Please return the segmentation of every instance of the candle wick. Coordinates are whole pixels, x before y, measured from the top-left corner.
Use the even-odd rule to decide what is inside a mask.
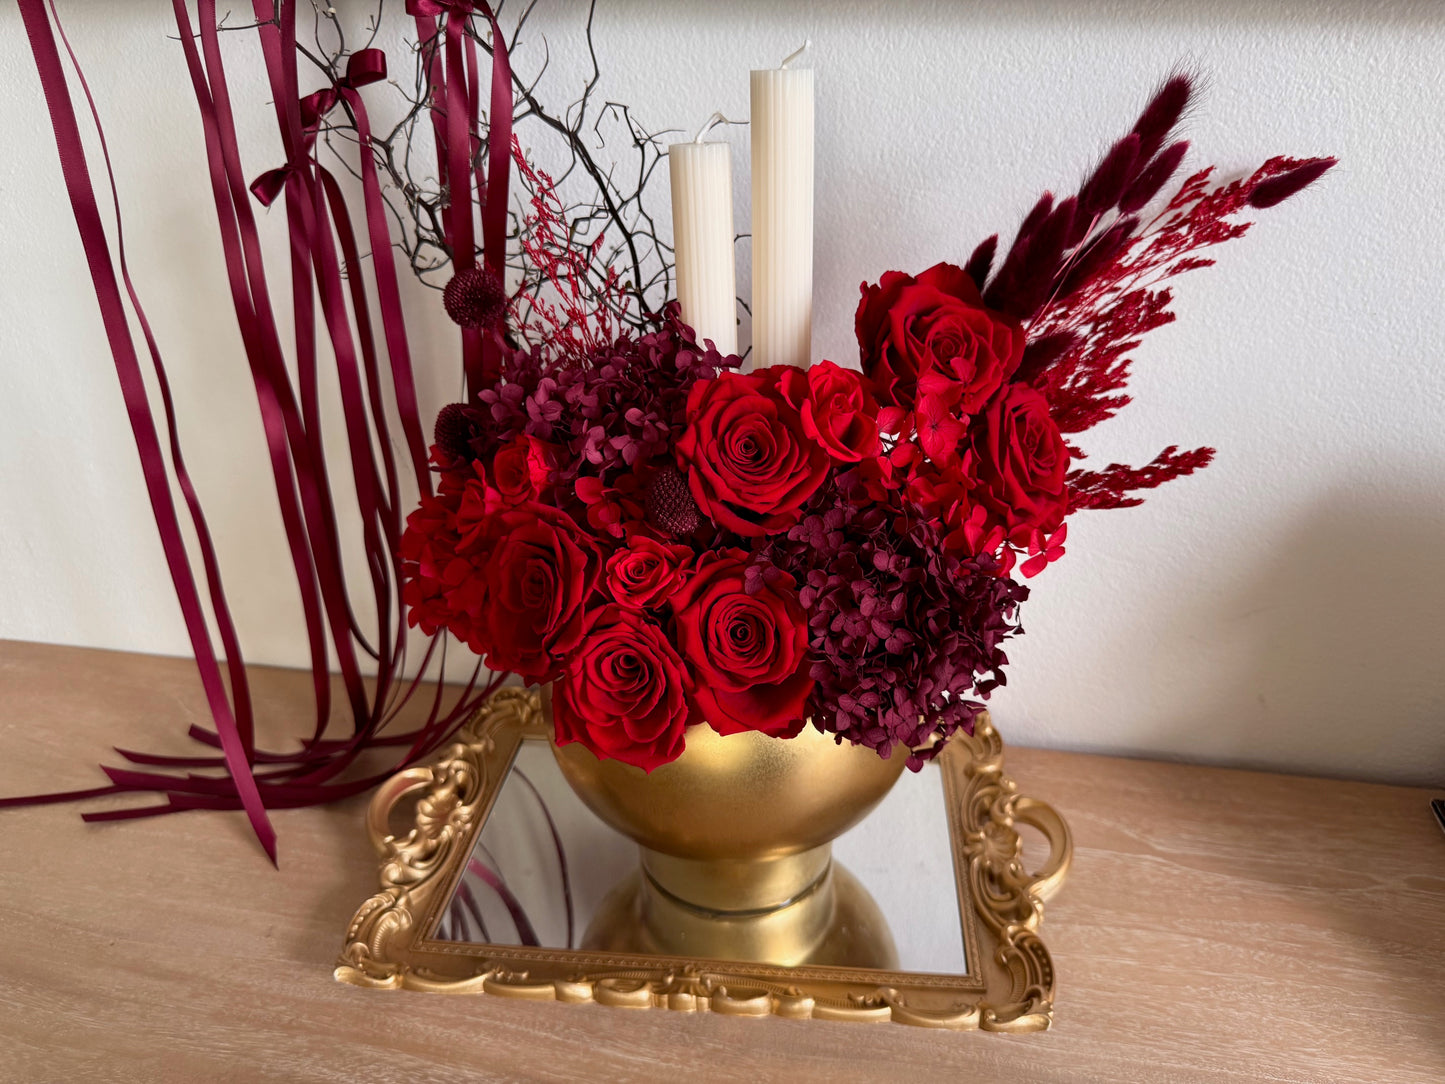
[[[780,69],[787,69],[789,64],[801,56],[811,45],[811,39],[805,39],[804,44],[792,53],[787,56],[780,64]]]
[[[748,121],[737,121],[729,119],[721,111],[713,113],[698,131],[693,139],[694,143],[702,143],[706,134],[717,124],[746,125]]]
[[[693,142],[698,143],[702,143],[706,134],[712,127],[718,123],[728,121],[722,112],[718,111],[713,113],[704,123],[695,136]]]

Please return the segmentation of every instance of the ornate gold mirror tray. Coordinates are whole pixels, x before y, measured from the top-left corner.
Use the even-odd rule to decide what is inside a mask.
[[[1044,900],[1062,884],[1073,852],[1069,829],[1052,807],[1021,795],[1002,769],[1002,742],[984,714],[971,737],[959,732],[936,760],[899,781],[865,817],[831,844],[767,860],[778,877],[806,876],[805,888],[764,907],[709,909],[683,899],[699,874],[685,861],[645,850],[594,815],[570,784],[549,740],[544,698],[539,692],[508,689],[488,700],[434,765],[401,771],[378,790],[368,812],[368,830],[380,856],[380,888],[353,917],[335,974],[339,981],[372,988],[486,994],[563,1002],[828,1020],[891,1021],[931,1027],[1021,1032],[1049,1027],[1055,983],[1052,961],[1038,933]],[[1050,852],[1041,872],[1027,874],[1020,860],[1019,824],[1031,825],[1046,836]],[[733,864],[701,864],[715,895]]]

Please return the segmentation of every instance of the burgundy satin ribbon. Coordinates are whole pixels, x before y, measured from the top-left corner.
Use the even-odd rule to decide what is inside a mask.
[[[301,267],[309,268],[337,367],[354,482],[362,522],[365,559],[379,616],[389,613],[386,565],[393,562],[378,521],[386,515],[381,483],[372,454],[356,345],[351,335],[338,258],[322,184],[310,155],[314,134],[305,130],[296,81],[293,0],[282,2],[278,28],[272,4],[263,1],[254,4],[267,71],[287,159],[287,216],[293,256],[293,305],[296,311],[299,392],[309,461],[319,467],[314,478],[318,495],[327,496],[315,362],[313,295]],[[313,551],[323,551],[317,564],[333,642],[351,706],[355,734],[380,725],[380,711],[392,676],[387,646],[397,638],[384,622],[379,646],[369,647],[351,608],[345,585],[334,513],[329,498],[320,502],[320,520],[311,522]],[[223,80],[214,21],[214,0],[202,0],[199,6],[201,39],[213,80]],[[377,692],[368,705],[352,639],[380,661]],[[382,445],[390,442],[384,415],[374,419]],[[235,208],[245,219],[251,216],[249,205]],[[219,117],[233,133],[234,128],[228,114]],[[392,508],[399,504],[399,495],[393,495]]]
[[[265,809],[307,805],[358,793],[433,751],[506,675],[495,675],[479,690],[480,661],[451,705],[445,705],[446,640],[433,637],[413,678],[402,683],[406,638],[397,550],[404,504],[387,424],[381,359],[370,315],[362,254],[339,184],[315,159],[316,128],[339,103],[349,110],[359,133],[366,233],[395,401],[419,488],[431,488],[384,201],[369,145],[372,136],[359,88],[385,77],[385,60],[376,49],[354,54],[336,85],[301,97],[297,88],[295,0],[253,0],[286,163],[245,184],[219,44],[214,0],[198,0],[198,33],[192,29],[184,0],[172,0],[183,50],[197,99],[228,282],[256,394],[307,629],[316,708],[314,732],[296,753],[255,749],[244,666],[200,504],[182,459],[165,369],[125,267],[123,242],[116,246],[123,275],[159,380],[176,476],[195,524],[235,700],[229,703],[175,515],[159,446],[43,1],[20,0],[52,117],[65,176],[137,441],[152,505],[216,728],[191,727],[192,738],[221,750],[221,756],[163,756],[116,749],[132,765],[170,770],[225,768],[227,777],[107,768],[111,787],[0,801],[1,806],[142,790],[162,792],[164,804],[85,814],[90,821],[121,820],[199,808],[244,809],[273,862],[276,842]],[[473,5],[442,2],[416,18],[423,36],[440,164],[473,159],[478,145],[475,44],[464,32]],[[318,315],[332,346],[379,633],[372,648],[353,612],[344,577],[338,521],[322,444],[317,345]],[[493,24],[491,172],[482,213],[485,257],[499,267],[504,261],[512,80],[502,37],[489,8],[477,5]],[[284,194],[290,248],[296,379],[293,387],[274,314],[251,199],[270,205]],[[440,672],[425,721],[405,734],[378,733],[414,697],[441,642]],[[469,175],[452,206],[443,210],[449,243],[474,266]],[[399,763],[373,776],[337,782],[361,748],[406,746]],[[330,657],[333,650],[354,725],[345,739],[325,738],[331,703]],[[379,660],[375,692],[368,698],[355,646]],[[447,40],[458,43],[444,66],[435,45],[437,12],[447,15]],[[459,93],[468,105],[460,116],[446,107]]]
[[[330,632],[353,713],[365,713],[366,697],[349,635],[349,614],[339,563],[339,545],[324,461],[316,459],[314,437],[308,434],[291,386],[270,300],[257,231],[242,177],[234,123],[215,30],[214,3],[200,2],[200,37],[206,56],[203,63],[183,0],[173,0],[182,46],[200,110],[213,197],[216,207],[228,280],[266,436],[277,495],[303,605],[311,651],[318,733],[324,726],[330,710],[330,686],[326,629]],[[304,390],[308,382],[306,357],[298,356],[299,382]],[[306,246],[292,231],[293,252]],[[297,314],[298,335],[307,322],[306,314]],[[310,287],[296,294],[310,302]]]
[[[489,22],[492,32],[492,63],[488,141],[488,168],[484,186],[480,161],[475,164],[475,180],[481,204],[484,261],[505,282],[507,207],[510,175],[512,132],[512,77],[506,42],[491,7],[482,0],[408,0],[406,9],[416,20],[419,40],[432,51],[429,67],[434,135],[437,142],[439,168],[446,180],[449,204],[444,220],[454,270],[458,272],[476,267],[474,223],[472,213],[473,161],[481,144],[475,43],[467,33],[471,15],[480,12]],[[502,344],[495,336],[464,327],[462,339],[468,398],[499,378]],[[439,33],[445,36],[442,50],[434,48]],[[439,31],[437,17],[444,17]]]
[[[225,689],[172,500],[166,468],[103,227],[63,69],[43,0],[18,0],[49,111],[65,184],[82,242],[139,455],[149,499],[208,703],[212,711],[233,789],[267,855],[276,863],[276,838],[248,761],[247,747]],[[194,516],[200,511],[188,476],[182,486]],[[167,386],[164,395],[170,433],[174,441],[173,407]],[[214,567],[208,532],[204,535],[208,578]],[[147,341],[159,373],[159,354],[146,326]],[[240,652],[235,650],[233,662],[240,667]],[[220,585],[213,579],[213,599]],[[250,705],[238,697],[238,705]]]

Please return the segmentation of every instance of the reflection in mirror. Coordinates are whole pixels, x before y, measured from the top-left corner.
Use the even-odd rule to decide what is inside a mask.
[[[595,817],[568,786],[544,740],[524,740],[434,936],[441,940],[554,948],[586,948],[588,926],[603,910],[609,894],[632,879],[638,868],[638,847]],[[967,969],[940,769],[931,763],[918,773],[907,773],[872,814],[833,844],[834,861],[845,867],[877,905],[891,932],[900,970],[962,975]]]

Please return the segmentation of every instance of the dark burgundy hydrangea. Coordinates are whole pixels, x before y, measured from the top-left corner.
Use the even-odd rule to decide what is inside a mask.
[[[769,558],[799,581],[799,598],[809,613],[815,689],[810,704],[815,726],[886,755],[899,742],[914,750],[908,764],[916,770],[940,748],[930,742],[962,728],[969,733],[982,705],[969,697],[984,696],[1004,682],[1002,641],[1021,630],[1014,618],[1029,589],[1001,575],[992,556],[960,559],[945,553],[940,526],[897,498],[890,506],[850,497],[846,475],[839,484],[818,495],[800,523],[770,547]]]
[[[480,408],[490,418],[487,432],[472,444],[483,458],[511,438],[525,433],[565,449],[563,483],[579,475],[595,476],[610,487],[618,476],[659,457],[671,458],[671,450],[686,424],[687,394],[694,383],[737,365],[737,360],[696,344],[692,330],[670,314],[656,331],[635,338],[625,335],[579,363],[569,358],[553,360],[538,350],[517,352],[504,366],[502,385],[480,392]]]

